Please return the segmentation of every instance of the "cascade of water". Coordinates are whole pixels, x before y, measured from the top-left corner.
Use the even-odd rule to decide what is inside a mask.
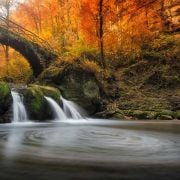
[[[52,98],[48,97],[45,96],[45,98],[49,104],[52,109],[52,110],[54,114],[55,119],[58,120],[63,120],[67,119],[66,115],[65,114],[61,108]]]
[[[28,118],[25,107],[23,103],[23,101],[20,95],[15,91],[11,91],[12,96],[13,100],[13,121],[14,123],[21,122],[27,122],[28,120]]]
[[[61,98],[63,104],[63,108],[64,112],[68,118],[76,119],[80,119],[84,118],[81,116],[85,115],[85,113],[83,109],[73,102],[65,99],[62,97]]]

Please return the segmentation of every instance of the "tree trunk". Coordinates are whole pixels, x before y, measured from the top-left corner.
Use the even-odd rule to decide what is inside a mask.
[[[6,9],[7,13],[6,18],[6,22],[7,30],[9,30],[9,26],[10,14],[10,7],[11,5],[9,0],[6,5]],[[9,75],[9,46],[5,46],[5,57],[7,64],[7,75]]]
[[[7,11],[6,22],[7,29],[9,29],[9,25],[10,15],[10,2],[7,2],[6,11]],[[5,51],[5,56],[7,63],[9,60],[9,48],[10,47],[6,46]]]
[[[99,0],[99,43],[100,53],[100,57],[103,68],[106,68],[106,65],[104,53],[104,41],[103,37],[104,33],[103,28],[104,23],[103,12],[103,0]]]

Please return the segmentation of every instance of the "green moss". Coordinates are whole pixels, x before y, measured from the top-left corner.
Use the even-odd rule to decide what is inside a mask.
[[[30,107],[32,111],[37,113],[38,112],[42,109],[41,108],[43,101],[43,93],[37,89],[35,88],[29,87],[27,90],[25,97],[30,101]]]
[[[148,119],[148,113],[144,111],[137,110],[133,112],[132,115],[137,118],[140,119]]]
[[[85,109],[91,114],[95,112],[99,108],[101,92],[99,82],[96,78],[96,77],[92,72],[88,72],[86,71],[76,64],[72,66],[70,65],[64,69],[60,76],[59,75],[58,81],[60,86],[59,86],[64,97],[71,100],[75,101],[77,103]]]
[[[162,120],[172,120],[174,118],[172,116],[168,115],[166,115],[162,114],[158,116],[157,119]]]
[[[180,119],[180,110],[179,110],[175,112],[175,117],[176,119]]]
[[[173,111],[169,110],[161,110],[161,112],[157,113],[157,117],[156,115],[157,119],[164,120],[170,120],[174,118],[175,117],[175,113]]]
[[[0,95],[1,99],[2,99],[10,94],[10,90],[11,92],[10,88],[7,83],[3,82],[0,82]]]
[[[117,113],[116,111],[112,118],[119,119],[125,119],[124,113],[122,111],[118,111]]]
[[[54,66],[50,66],[50,67],[44,70],[39,77],[39,80],[45,82],[49,83],[54,82],[54,83],[58,82],[58,78],[62,70],[63,69]]]
[[[161,112],[157,113],[157,118],[160,119],[162,118],[160,117],[169,116],[174,117],[174,112],[170,110],[161,110]]]
[[[34,85],[30,85],[29,87],[35,90],[35,91],[40,93],[44,96],[48,96],[52,98],[57,101],[59,101],[60,95],[60,94],[59,90],[53,87],[47,86]]]
[[[2,121],[5,122],[3,121],[7,122],[6,121],[8,122],[9,121],[9,117],[7,115],[9,109],[10,109],[12,101],[11,94],[11,90],[8,84],[4,82],[0,81],[0,118],[5,117],[7,117],[7,120],[6,118]],[[1,123],[1,119],[0,121]]]
[[[29,85],[29,86],[26,90],[24,94],[25,100],[26,105],[32,119],[48,119],[49,116],[50,118],[51,110],[48,110],[47,112],[48,105],[47,107],[47,103],[44,97],[45,96],[51,97],[52,98],[56,101],[59,102],[60,100],[60,93],[58,89],[52,87],[46,86],[41,86],[33,84],[31,85]]]
[[[124,110],[125,111],[123,111],[125,115],[126,113],[126,115],[136,119],[156,119],[157,112],[153,111],[149,111],[137,110]]]

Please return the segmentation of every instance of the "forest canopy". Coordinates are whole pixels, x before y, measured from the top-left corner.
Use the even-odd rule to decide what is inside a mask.
[[[131,62],[143,58],[142,47],[156,37],[162,32],[169,32],[174,30],[172,24],[172,19],[167,18],[168,15],[166,9],[168,4],[166,1],[152,0],[144,1],[146,0],[110,0],[112,1],[104,0],[22,0],[1,0],[0,7],[1,16],[7,20],[7,29],[9,25],[8,21],[12,21],[32,32],[49,43],[54,50],[61,56],[83,56],[95,62],[103,68],[113,68],[122,64]],[[32,74],[30,67],[24,58],[19,55],[12,48],[5,46],[1,46],[0,65],[2,70],[0,73],[0,78],[8,77],[22,81],[26,81]],[[20,71],[13,73],[15,69],[20,69]]]

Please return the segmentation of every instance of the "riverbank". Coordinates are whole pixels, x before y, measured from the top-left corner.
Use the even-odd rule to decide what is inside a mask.
[[[118,95],[114,97],[101,96],[101,93],[97,96],[96,92],[92,97],[91,93],[86,94],[87,87],[84,93],[85,99],[79,98],[79,93],[75,93],[74,98],[72,96],[72,92],[65,89],[62,90],[60,86],[54,85],[49,86],[47,85],[42,85],[32,84],[20,87],[16,85],[16,90],[20,92],[24,102],[29,115],[30,119],[37,121],[44,121],[52,118],[52,112],[46,111],[47,105],[46,101],[44,96],[48,96],[54,99],[58,104],[62,104],[60,98],[62,95],[72,100],[83,107],[89,114],[89,116],[101,118],[111,119],[128,120],[150,120],[154,119],[159,120],[167,120],[180,119],[180,110],[179,112],[180,98],[179,100],[180,94],[179,89],[166,89],[166,92],[164,89],[150,88],[152,89],[146,88],[140,89],[134,86],[127,84],[122,80],[118,80],[118,76],[116,76],[117,80],[113,82],[113,86],[118,91]],[[11,121],[12,115],[12,97],[10,89],[12,88],[12,84],[8,85],[8,83],[0,82],[0,94],[1,98],[0,103],[0,122],[6,123]],[[69,93],[69,97],[64,93]],[[91,86],[90,86],[88,91],[90,92]],[[97,89],[94,91],[98,91]],[[86,99],[86,103],[84,103]]]

